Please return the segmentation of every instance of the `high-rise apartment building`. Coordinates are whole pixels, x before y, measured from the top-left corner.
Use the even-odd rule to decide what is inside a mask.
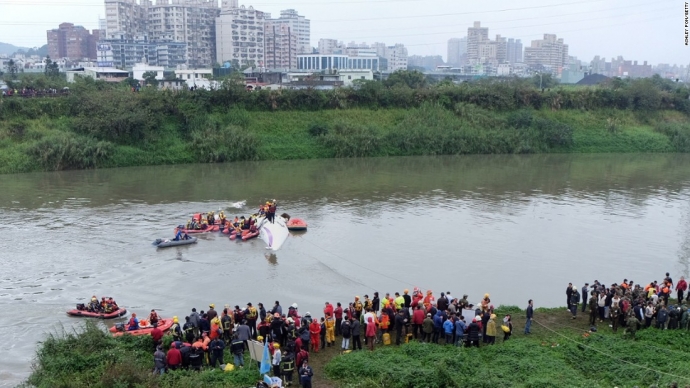
[[[521,63],[523,60],[523,47],[520,39],[509,38],[507,42],[507,61],[511,63]]]
[[[238,6],[238,0],[223,0],[220,15],[215,19],[216,29],[216,58],[219,63],[229,62],[241,65],[252,65],[264,68],[265,54],[265,22],[266,14],[251,7]]]
[[[406,47],[402,44],[396,44],[393,46],[388,46],[386,50],[386,55],[383,57],[386,58],[388,62],[388,70],[391,71],[403,70],[407,70],[408,66],[408,51]]]
[[[61,23],[59,29],[47,30],[48,54],[52,59],[66,58],[74,60],[90,59],[95,61],[96,57],[96,50],[97,42],[101,34],[100,30],[93,30],[93,33],[81,26],[76,26],[71,23]]]
[[[265,23],[265,66],[270,69],[297,69],[297,56],[298,36],[292,32],[290,26],[284,23],[276,23],[270,20]]]
[[[453,38],[448,41],[448,51],[447,62],[449,66],[453,66],[457,67],[461,66],[465,64],[467,60],[467,36],[462,38]]]
[[[292,33],[297,37],[297,50],[299,54],[304,54],[311,53],[312,51],[310,40],[310,20],[305,18],[305,16],[299,15],[297,11],[293,9],[289,9],[280,11],[280,18],[275,19],[271,19],[270,15],[266,17],[266,21],[274,24],[275,25],[287,25]]]
[[[106,29],[105,40],[112,42],[128,43],[137,42],[144,44],[157,43],[183,43],[187,50],[185,55],[187,64],[192,67],[208,67],[213,65],[215,53],[215,33],[214,22],[220,11],[216,0],[139,0],[105,0],[106,12]]]
[[[482,56],[480,52],[480,45],[484,44],[489,41],[488,34],[488,27],[481,27],[481,22],[477,21],[473,23],[473,27],[468,27],[467,42],[467,50],[468,62],[472,65],[481,64],[481,60]],[[486,51],[491,49],[484,48],[484,55]]]
[[[526,47],[524,51],[524,61],[527,65],[534,66],[543,66],[551,71],[555,74],[559,74],[564,65],[568,62],[568,45],[564,44],[563,39],[558,37],[554,34],[544,34],[544,39],[538,40],[533,40],[530,47]]]

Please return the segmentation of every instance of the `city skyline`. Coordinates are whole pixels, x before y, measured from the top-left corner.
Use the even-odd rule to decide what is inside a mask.
[[[389,44],[402,43],[408,48],[410,55],[440,55],[447,61],[447,43],[450,38],[463,38],[474,21],[481,21],[483,27],[488,27],[490,36],[500,35],[521,40],[526,48],[532,40],[542,39],[545,34],[557,34],[570,47],[569,54],[581,60],[591,61],[596,55],[606,58],[621,56],[633,60],[684,65],[690,63],[690,48],[683,43],[683,4],[670,0],[664,0],[653,3],[594,0],[567,1],[557,5],[551,0],[528,0],[514,6],[507,6],[496,0],[488,0],[478,5],[452,4],[439,0],[332,0],[280,2],[273,0],[239,1],[239,3],[278,16],[282,10],[292,8],[311,20],[311,46],[316,47],[320,38],[330,38],[346,42],[368,42],[385,41]],[[104,0],[0,0],[4,12],[0,19],[0,41],[18,46],[30,47],[46,45],[46,32],[64,22],[82,26],[89,30],[98,28],[98,19],[105,17]]]

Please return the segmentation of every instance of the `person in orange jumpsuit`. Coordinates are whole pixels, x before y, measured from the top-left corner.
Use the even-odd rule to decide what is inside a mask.
[[[313,320],[309,326],[310,336],[310,342],[311,350],[318,353],[320,346],[320,339],[321,325],[317,320]]]
[[[425,297],[424,298],[424,306],[426,311],[428,311],[432,304],[435,303],[435,298],[433,295],[432,290],[428,290]]]

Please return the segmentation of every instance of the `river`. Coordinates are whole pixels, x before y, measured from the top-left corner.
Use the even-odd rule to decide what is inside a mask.
[[[0,176],[0,219],[4,220],[1,232],[0,343],[5,344],[0,361],[0,385],[16,385],[28,376],[36,345],[46,334],[69,330],[82,320],[66,316],[65,311],[95,295],[110,295],[129,310],[144,315],[154,307],[164,316],[186,316],[192,307],[205,310],[210,302],[219,306],[263,302],[268,308],[278,299],[285,306],[297,301],[300,312],[320,313],[325,301],[346,303],[358,295],[399,291],[416,286],[436,292],[451,291],[456,298],[467,292],[475,303],[488,291],[494,304],[525,306],[531,297],[537,307],[564,306],[564,289],[569,281],[579,286],[597,279],[608,284],[628,278],[640,283],[661,279],[669,270],[675,279],[688,272],[690,249],[690,155],[669,154],[649,155],[572,155],[423,157],[259,162],[212,165],[167,166],[9,175]],[[150,244],[155,238],[172,236],[174,226],[187,221],[193,212],[224,209],[229,216],[245,214],[270,197],[279,200],[279,213],[286,212],[309,222],[308,232],[292,235],[279,252],[270,255],[261,241],[234,242],[218,234],[202,235],[197,245],[157,250]],[[230,205],[245,200],[248,206],[236,210]]]

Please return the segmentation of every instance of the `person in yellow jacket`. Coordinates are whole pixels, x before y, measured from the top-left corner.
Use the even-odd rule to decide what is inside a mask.
[[[334,345],[335,343],[335,319],[333,315],[331,314],[327,314],[325,319],[326,335],[326,346],[330,347]]]
[[[401,310],[403,306],[405,303],[405,299],[397,292],[396,291],[395,296],[396,296],[394,300],[396,308],[396,312],[398,310]]]
[[[487,339],[487,343],[491,345],[495,344],[496,332],[496,324],[495,322],[496,316],[495,314],[491,314],[490,318],[487,324],[486,333]]]

